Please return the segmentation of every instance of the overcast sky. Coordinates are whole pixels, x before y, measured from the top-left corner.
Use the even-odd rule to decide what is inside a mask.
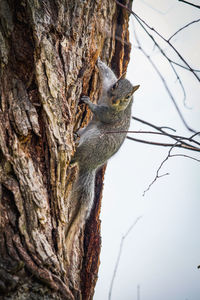
[[[181,157],[172,158],[162,167],[161,174],[170,173],[170,175],[158,179],[144,197],[142,195],[144,191],[152,181],[160,164],[165,158],[169,149],[141,144],[126,140],[120,151],[108,164],[106,173],[103,197],[101,218],[102,222],[102,243],[100,272],[94,300],[103,300],[108,299],[109,289],[117,257],[122,236],[140,215],[142,217],[124,241],[123,250],[113,287],[112,300],[137,300],[137,286],[140,286],[140,300],[200,300],[200,269],[196,269],[200,262],[200,240],[199,236],[200,220],[200,163]],[[136,92],[132,115],[161,126],[169,126],[177,129],[179,134],[186,134],[178,115],[159,78],[147,60],[138,50],[133,47],[127,78],[134,84],[141,84],[140,89]],[[191,21],[200,18],[200,10],[175,0],[134,0],[133,10],[167,38],[182,26]],[[181,91],[177,82],[168,65],[137,26],[136,28],[141,42],[145,49],[159,65],[189,125],[200,132],[200,85],[189,72],[179,69],[187,94],[187,104],[191,109],[184,108]],[[195,23],[177,35],[172,42],[194,68],[200,69],[200,23]],[[138,130],[148,129],[133,121],[130,129]],[[172,53],[167,45],[163,45],[166,53]],[[131,41],[134,46],[134,39],[132,30]],[[133,29],[133,18],[130,23],[130,29]],[[191,2],[200,4],[200,0]]]

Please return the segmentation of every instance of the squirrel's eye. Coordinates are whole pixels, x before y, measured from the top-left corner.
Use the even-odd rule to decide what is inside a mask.
[[[128,94],[125,98],[125,100],[128,100],[130,98],[131,94]]]
[[[118,105],[120,101],[119,99],[113,99],[112,102],[113,105]]]

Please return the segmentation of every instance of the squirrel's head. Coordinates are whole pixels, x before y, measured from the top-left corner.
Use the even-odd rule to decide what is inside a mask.
[[[127,79],[121,78],[112,86],[111,86],[109,90],[108,91],[108,97],[110,101],[109,105],[118,111],[125,110],[128,105],[132,99],[133,94],[139,87],[139,85],[135,86],[132,85]]]

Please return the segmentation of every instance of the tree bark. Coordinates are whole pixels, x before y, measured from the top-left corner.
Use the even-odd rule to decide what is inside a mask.
[[[125,9],[116,5],[115,1],[75,0],[42,0],[0,0],[0,169],[0,299],[92,299],[98,273],[100,249],[100,225],[99,216],[105,167],[97,173],[94,208],[84,228],[78,232],[70,254],[66,246],[66,233],[72,220],[74,211],[78,209],[78,203],[70,202],[70,193],[77,174],[77,168],[70,166],[70,160],[76,148],[74,134],[81,126],[85,126],[89,119],[89,114],[84,104],[78,102],[82,93],[97,101],[100,88],[98,69],[94,66],[99,55],[107,64],[111,64],[117,75],[125,71],[129,60],[130,48],[128,29],[129,14]],[[123,0],[122,3],[130,7],[132,0]]]

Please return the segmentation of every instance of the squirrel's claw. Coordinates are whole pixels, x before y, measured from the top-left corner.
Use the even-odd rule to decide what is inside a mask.
[[[87,96],[82,96],[81,99],[81,101],[87,104],[89,104],[91,102],[89,97]]]
[[[75,141],[79,140],[80,139],[80,135],[76,132],[74,132],[73,135]]]

